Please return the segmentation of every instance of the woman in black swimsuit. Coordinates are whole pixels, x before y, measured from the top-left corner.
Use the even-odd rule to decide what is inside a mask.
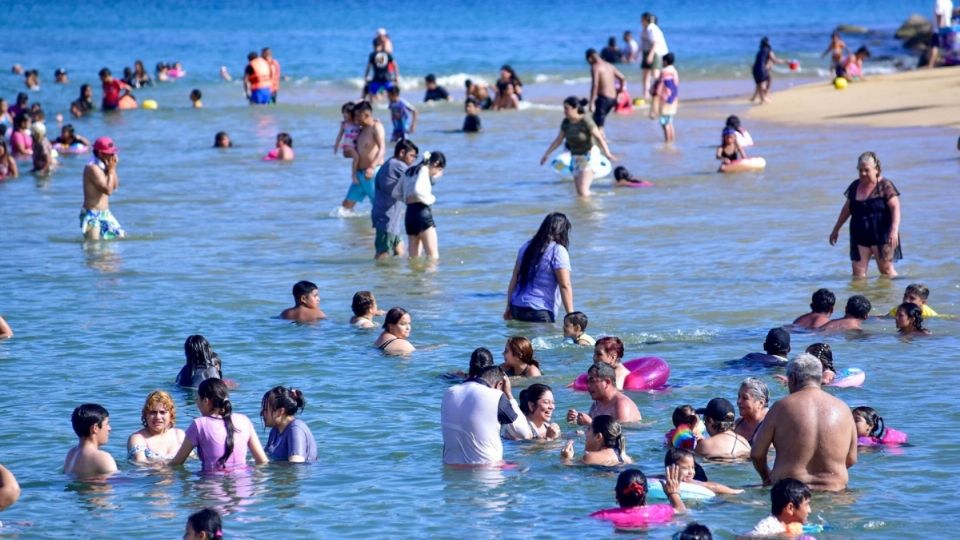
[[[412,326],[412,320],[410,314],[404,309],[400,307],[394,307],[387,312],[383,326],[383,331],[374,344],[374,347],[389,355],[405,355],[415,351],[414,347],[408,340]]]
[[[534,351],[531,343],[526,337],[516,336],[508,339],[503,352],[504,362],[501,367],[508,376],[525,377],[538,377],[542,376],[538,361],[534,357]]]
[[[721,171],[723,170],[723,166],[733,162],[741,160],[747,157],[744,151],[740,146],[736,138],[736,131],[731,128],[725,128],[722,133],[722,144],[716,148],[716,159],[721,160]]]
[[[829,238],[830,245],[835,245],[838,240],[840,227],[850,218],[850,257],[854,277],[866,277],[870,257],[876,258],[879,272],[888,277],[897,276],[893,262],[903,258],[899,236],[900,217],[899,192],[891,181],[882,177],[880,159],[872,152],[864,152],[858,159],[859,178],[851,183],[844,194],[846,199]]]

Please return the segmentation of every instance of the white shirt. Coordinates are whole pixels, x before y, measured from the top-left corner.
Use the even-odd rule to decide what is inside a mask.
[[[420,202],[431,207],[435,203],[436,198],[432,193],[432,189],[433,183],[429,176],[429,168],[425,163],[419,170],[415,177],[405,173],[402,179],[402,196],[405,202],[408,197],[414,197]]]
[[[628,42],[625,42],[624,47],[620,50],[623,57],[623,62],[632,62],[636,60],[636,55],[639,51],[639,45],[636,40],[631,38]]]
[[[954,6],[952,0],[936,0],[934,12],[935,14],[935,28],[951,27]]]
[[[443,464],[499,464],[503,459],[503,450],[498,417],[498,406],[503,393],[478,382],[469,381],[448,389],[444,395],[441,406],[441,423],[443,439]]]
[[[664,34],[655,23],[650,23],[643,32],[643,40],[658,56],[662,57],[669,52],[666,40]]]

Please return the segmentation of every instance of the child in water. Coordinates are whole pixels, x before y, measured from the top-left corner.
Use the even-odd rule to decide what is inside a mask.
[[[192,103],[193,108],[203,108],[202,101],[202,92],[198,89],[193,89],[190,94],[189,98]]]
[[[902,303],[911,303],[920,306],[923,318],[938,317],[938,313],[931,308],[927,303],[930,292],[929,288],[920,283],[915,283],[907,286],[902,297]],[[900,306],[894,306],[889,312],[889,317],[895,317]]]
[[[184,531],[183,540],[223,540],[223,535],[222,522],[220,514],[215,510],[210,508],[206,508],[189,516]]]
[[[107,452],[99,449],[108,442],[111,429],[108,410],[97,404],[87,403],[74,408],[71,418],[72,427],[79,440],[77,446],[71,449],[66,456],[64,466],[64,472],[80,478],[101,477],[117,471],[117,466],[113,457]]]
[[[42,176],[50,175],[57,167],[58,163],[53,150],[52,145],[46,136],[46,129],[44,123],[40,121],[36,121],[31,126],[31,133],[33,141],[33,152],[32,156],[33,166],[32,172]]]
[[[620,338],[613,336],[607,336],[597,340],[594,349],[593,362],[602,362],[611,365],[614,369],[616,377],[616,388],[622,391],[625,379],[631,372],[621,363],[624,353],[624,346]]]
[[[805,484],[792,478],[784,478],[774,484],[771,490],[771,515],[760,521],[746,536],[763,537],[800,536],[804,532],[803,527],[811,510],[811,492]]]
[[[632,464],[633,460],[626,452],[626,441],[624,437],[621,424],[610,415],[600,415],[592,419],[592,421],[585,432],[584,453],[581,459],[582,464],[607,467],[614,467],[625,464]],[[571,464],[574,457],[574,440],[568,440],[565,446],[561,451],[561,457],[564,463]]]
[[[662,59],[663,68],[659,78],[651,89],[652,100],[649,118],[652,119],[659,115],[659,122],[662,127],[665,142],[670,143],[675,142],[676,138],[673,119],[677,112],[679,101],[678,97],[679,77],[678,71],[674,66],[674,53],[666,53]]]
[[[295,155],[292,147],[293,141],[291,136],[285,132],[280,132],[276,138],[276,147],[267,154],[263,159],[265,161],[271,161],[275,160],[284,161],[290,161],[294,160]]]
[[[902,444],[907,442],[907,434],[885,426],[884,420],[873,408],[865,406],[861,406],[851,409],[854,419],[858,437],[858,445],[865,446],[872,446],[885,444],[889,445]]]
[[[634,177],[626,167],[622,166],[617,166],[614,170],[615,187],[649,187],[655,185],[651,182]]]
[[[374,316],[384,315],[384,311],[378,309],[377,303],[373,294],[369,291],[358,291],[353,296],[351,308],[354,314],[349,323],[357,328],[366,329],[376,328],[378,326],[373,320]]]
[[[418,111],[407,101],[400,97],[400,90],[398,86],[393,86],[388,91],[389,107],[393,129],[391,138],[391,142],[396,142],[406,138],[408,134],[413,134],[415,130],[418,117]]]
[[[723,128],[722,135],[721,145],[717,147],[715,153],[716,159],[721,160],[721,172],[723,169],[723,165],[727,165],[734,162],[742,160],[747,158],[746,154],[739,144],[736,138],[736,131],[730,128]]]
[[[234,146],[228,134],[224,131],[220,131],[215,134],[215,139],[213,147],[217,148],[230,148]]]
[[[462,127],[462,131],[468,133],[475,133],[481,131],[481,121],[479,115],[479,103],[474,97],[468,97],[465,102],[464,106],[466,115]]]
[[[930,335],[930,331],[923,326],[923,319],[921,306],[911,303],[903,303],[897,308],[896,315],[896,325],[901,335]]]
[[[646,476],[638,469],[626,469],[619,474],[615,489],[615,497],[619,507],[596,511],[589,516],[613,522],[617,527],[642,527],[650,523],[652,515],[662,513],[663,517],[656,522],[668,522],[672,520],[674,513],[683,512],[687,509],[680,497],[680,475],[679,470],[675,465],[667,468],[666,478],[662,481],[663,489],[669,499],[670,505],[661,504],[647,505],[648,482]]]
[[[185,341],[184,345],[185,363],[176,377],[175,381],[178,386],[193,388],[198,387],[200,383],[209,378],[215,378],[222,379],[222,363],[220,357],[212,349],[207,339],[201,335],[191,335]]]
[[[285,309],[279,316],[279,318],[302,323],[315,321],[326,318],[325,314],[319,307],[319,303],[320,299],[317,285],[309,281],[303,280],[296,283],[293,287],[292,292],[295,302],[295,306]]]
[[[593,347],[596,345],[596,340],[585,333],[588,323],[588,318],[583,312],[575,311],[565,315],[563,322],[563,331],[564,337],[569,338],[577,345]]]
[[[753,145],[754,143],[752,138],[748,131],[741,126],[741,122],[738,116],[732,115],[726,119],[725,128],[734,129],[737,141],[741,148],[745,148]]]
[[[717,494],[740,494],[745,491],[741,489],[732,488],[726,485],[710,481],[706,479],[706,475],[702,468],[696,463],[694,452],[688,449],[671,447],[667,451],[664,462],[665,468],[678,467],[680,476],[679,479],[681,483],[691,483],[705,487]],[[701,475],[702,480],[696,476]]]
[[[341,150],[344,158],[354,159],[357,155],[356,148],[356,141],[361,129],[354,121],[354,106],[353,102],[345,102],[341,108],[342,120],[334,145],[334,152],[335,156]]]
[[[674,428],[666,433],[664,442],[666,446],[674,448],[680,448],[690,450],[695,450],[698,442],[703,439],[703,435],[705,427],[696,413],[695,408],[690,405],[683,405],[674,410],[672,416],[672,421]]]

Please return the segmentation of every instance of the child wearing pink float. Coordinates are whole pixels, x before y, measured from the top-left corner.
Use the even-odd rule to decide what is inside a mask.
[[[276,160],[285,161],[290,161],[294,160],[295,155],[292,147],[293,141],[291,136],[287,132],[282,132],[277,134],[276,147],[269,152],[263,159],[265,161],[272,161]]]

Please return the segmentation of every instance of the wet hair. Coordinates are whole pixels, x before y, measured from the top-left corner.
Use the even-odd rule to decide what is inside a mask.
[[[577,311],[572,312],[568,313],[564,316],[563,322],[568,323],[572,325],[580,327],[581,331],[585,331],[587,327],[588,323],[588,318],[583,312]]]
[[[387,92],[388,96],[399,96],[400,94],[400,90],[399,86],[395,85],[394,85],[389,88],[388,88]]]
[[[542,222],[537,232],[528,244],[521,259],[516,278],[516,286],[522,289],[527,283],[532,281],[542,261],[544,254],[552,241],[569,250],[569,232],[572,226],[564,213],[554,212],[547,215]]]
[[[912,322],[913,329],[921,332],[926,331],[923,325],[922,309],[919,305],[908,302],[907,303],[903,303],[898,306],[897,311],[903,311]]]
[[[355,104],[352,102],[348,101],[343,104],[341,108],[341,113],[348,113],[352,114],[353,113],[355,108]]]
[[[106,76],[112,76],[111,72],[108,68],[104,67],[99,71],[98,75],[102,78]]]
[[[674,65],[675,61],[675,56],[673,52],[669,52],[662,57],[662,63],[664,67]]]
[[[820,360],[816,357],[808,353],[802,353],[789,361],[786,368],[786,372],[788,379],[793,378],[799,386],[810,381],[815,381],[819,387],[822,380],[822,374],[823,368]]]
[[[247,57],[248,61],[251,61],[255,59],[259,56],[257,52],[252,51],[248,53]],[[157,64],[158,71],[161,67],[164,67],[162,62]]]
[[[810,307],[813,313],[829,313],[833,310],[836,300],[834,293],[828,289],[824,288],[819,288],[812,296]]]
[[[289,147],[293,147],[293,140],[291,136],[285,132],[281,132],[277,134],[277,140]]]
[[[868,48],[864,45],[862,46],[861,46],[855,51],[855,55],[864,55],[865,58],[870,58],[871,54]]]
[[[222,380],[214,378],[209,378],[200,383],[197,392],[199,398],[209,399],[212,405],[213,411],[219,412],[222,417],[226,433],[226,437],[224,445],[224,453],[217,461],[217,466],[222,467],[234,450],[234,435],[235,429],[232,420],[232,405],[230,401],[228,389],[226,385]]]
[[[519,392],[519,409],[525,414],[530,414],[534,411],[530,407],[530,403],[535,403],[541,399],[547,392],[552,392],[551,386],[539,383],[534,383],[527,388]]]
[[[749,394],[754,400],[761,401],[765,406],[769,405],[769,390],[765,382],[761,379],[754,377],[748,377],[740,383],[740,389],[746,389]]]
[[[229,139],[228,133],[222,131],[215,133],[214,147],[232,147],[233,145],[232,141],[228,141],[227,145],[222,142]]]
[[[289,388],[282,386],[276,386],[265,393],[261,401],[261,405],[260,416],[263,417],[269,404],[270,409],[277,411],[283,411],[285,415],[291,416],[295,416],[298,412],[302,412],[306,404],[302,391],[298,389]]]
[[[17,114],[14,119],[14,129],[17,130],[25,128],[30,122],[31,118],[28,112],[22,111]]]
[[[222,522],[220,514],[215,510],[211,508],[204,508],[204,509],[190,515],[187,521],[189,527],[196,533],[200,534],[205,533],[207,539],[211,540],[223,537]]]
[[[66,134],[71,136],[75,136],[75,129],[73,125],[71,124],[66,124],[62,126],[61,131],[61,135],[62,135]]]
[[[806,348],[805,352],[814,356],[820,361],[824,371],[828,370],[836,372],[833,361],[832,350],[828,343],[814,343]]]
[[[158,406],[162,406],[169,414],[169,423],[168,428],[172,428],[175,424],[176,414],[176,406],[171,396],[167,392],[160,390],[156,390],[148,394],[141,412],[141,423],[145,428],[147,425],[147,416],[150,410]]]
[[[469,105],[473,104],[476,108],[480,106],[479,101],[475,98],[471,96],[466,99],[464,103],[465,109]]]
[[[506,346],[521,363],[528,365],[532,365],[539,368],[539,363],[534,357],[534,351],[531,343],[526,337],[518,336],[514,336],[507,339]]]
[[[679,531],[673,535],[672,540],[714,540],[710,530],[707,526],[694,522],[688,524],[683,530]]]
[[[190,96],[189,96],[191,100],[198,100],[202,99],[202,92],[198,89],[193,89],[190,94]]]
[[[925,301],[928,299],[930,292],[928,287],[923,284],[919,283],[915,283],[907,286],[904,293],[905,297],[908,294],[914,295],[919,297]]]
[[[92,90],[92,88],[90,84],[83,84],[80,86],[79,93],[79,98],[82,102],[85,98],[84,94],[88,89]]]
[[[760,48],[772,48],[768,37],[764,36],[760,41]]]
[[[672,422],[675,428],[685,424],[691,427],[695,426],[698,422],[698,417],[695,408],[690,405],[683,405],[674,409],[672,416]]]
[[[587,60],[591,60],[590,59],[598,54],[596,50],[592,48],[590,48],[585,51],[585,57]]]
[[[608,39],[608,47],[616,47],[617,43],[617,40],[615,36],[610,36]]]
[[[351,309],[355,316],[363,316],[368,312],[375,303],[374,295],[369,291],[358,291],[353,296],[351,305]]]
[[[18,92],[15,102],[17,106],[22,107],[26,106],[29,101],[29,95],[24,92]]]
[[[592,373],[595,377],[607,380],[611,382],[611,384],[615,384],[616,379],[615,370],[612,365],[602,362],[595,362],[587,371],[588,376]]]
[[[419,174],[424,165],[438,167],[442,169],[446,168],[446,159],[444,153],[437,151],[430,152],[425,152],[420,162],[417,164],[407,169],[404,174],[415,179]]]
[[[779,517],[788,504],[792,503],[794,507],[798,507],[806,500],[811,498],[811,492],[807,485],[797,480],[790,478],[785,478],[776,482],[771,489],[771,511],[772,515]]]
[[[692,458],[696,464],[694,452],[688,449],[670,446],[667,450],[664,457],[664,466],[668,467],[672,465],[678,465],[680,461],[688,457]]]
[[[621,424],[610,415],[600,415],[593,418],[591,425],[591,429],[595,435],[598,434],[602,436],[604,447],[613,449],[620,459],[626,450],[626,442],[622,432]]]
[[[354,115],[364,112],[372,112],[372,107],[370,103],[366,101],[362,101],[364,102],[357,103],[354,108]]]
[[[618,476],[615,491],[615,497],[620,508],[628,508],[644,506],[646,502],[648,484],[647,479],[643,472],[638,469],[632,468],[622,471]]]
[[[595,346],[595,350],[601,349],[609,355],[612,354],[617,356],[618,361],[622,360],[624,353],[624,345],[621,339],[615,336],[606,336],[597,340]]]
[[[400,139],[395,146],[394,153],[394,157],[400,157],[401,152],[408,152],[412,151],[418,154],[419,150],[418,146],[413,142],[408,139]]]
[[[431,73],[431,74],[426,75],[425,80],[426,83],[436,83],[436,79],[435,75]]]
[[[872,308],[870,301],[864,295],[854,295],[848,299],[845,309],[845,315],[849,315],[862,320],[866,320]]]
[[[109,413],[103,406],[93,403],[85,403],[75,408],[71,417],[71,423],[74,431],[78,437],[85,438],[90,436],[91,428],[95,426],[102,426],[103,421],[109,417]]]
[[[614,178],[619,181],[626,180],[630,179],[632,175],[629,171],[625,166],[617,166],[614,170]]]
[[[857,162],[858,168],[864,165],[869,161],[873,161],[879,174],[882,171],[881,164],[879,159],[875,153],[871,151],[866,151],[861,154],[858,158]]]
[[[470,79],[466,79],[464,82],[465,87],[468,89],[473,85],[473,81]]]
[[[309,295],[313,290],[318,290],[318,286],[312,282],[304,280],[301,280],[294,284],[292,289],[292,293],[296,303],[299,305],[301,296]]]
[[[865,406],[860,406],[852,409],[852,414],[855,419],[858,418],[862,419],[870,428],[868,436],[873,437],[882,438],[884,434],[885,430],[884,420],[873,408]]]
[[[724,127],[732,129],[735,131],[742,133],[741,124],[739,117],[735,115],[732,115],[727,117]]]
[[[494,365],[495,361],[492,353],[487,348],[481,347],[476,349],[471,353],[468,370],[467,379],[471,379],[477,377],[483,369]]]
[[[394,325],[398,324],[403,317],[408,314],[408,311],[401,307],[393,307],[387,312],[382,328],[386,331],[390,325]]]
[[[505,71],[509,74],[511,82],[516,84],[522,86],[522,83],[518,77],[514,69],[509,65],[506,64],[501,66],[500,70]]]
[[[480,380],[486,383],[489,387],[494,388],[497,383],[501,381],[506,376],[505,373],[501,367],[496,365],[491,365],[480,370],[476,377],[476,379]]]
[[[563,105],[577,110],[580,115],[584,114],[587,106],[589,104],[588,100],[574,96],[570,96],[563,100]]]
[[[184,349],[187,364],[192,370],[205,369],[211,367],[216,366],[219,359],[218,355],[213,351],[207,339],[201,335],[191,335],[185,340]]]

